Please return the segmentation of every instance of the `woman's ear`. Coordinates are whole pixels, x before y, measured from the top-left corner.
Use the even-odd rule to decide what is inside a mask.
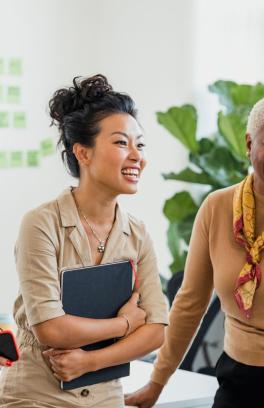
[[[79,143],[75,143],[73,146],[73,152],[80,166],[87,166],[90,164],[91,158],[91,150],[93,150],[89,147],[87,147]]]
[[[245,136],[245,138],[247,149],[247,155],[250,156],[252,142],[252,138],[250,134],[250,133],[247,132]]]

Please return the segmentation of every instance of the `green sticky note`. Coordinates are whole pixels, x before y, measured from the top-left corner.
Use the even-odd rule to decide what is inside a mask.
[[[0,128],[5,128],[9,126],[9,116],[8,112],[0,112]]]
[[[23,165],[23,152],[21,151],[14,151],[10,152],[10,166],[13,167],[22,167]]]
[[[18,76],[22,75],[22,60],[19,58],[13,58],[9,60],[9,74]]]
[[[27,166],[31,167],[35,167],[39,165],[40,163],[40,152],[36,150],[31,150],[27,152]]]
[[[0,74],[4,74],[4,59],[2,58],[0,58]]]
[[[25,112],[14,112],[13,119],[13,126],[16,128],[26,128],[26,116]]]
[[[0,151],[0,168],[3,168],[7,167],[7,153],[4,151]]]
[[[46,139],[41,142],[41,152],[42,156],[46,156],[54,154],[55,150],[53,141],[50,137],[49,139]]]
[[[11,103],[19,103],[21,99],[21,91],[20,87],[16,86],[9,86],[7,90],[7,101]]]

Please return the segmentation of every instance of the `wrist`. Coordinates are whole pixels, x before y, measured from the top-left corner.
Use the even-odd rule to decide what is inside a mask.
[[[154,392],[158,392],[161,393],[162,389],[163,391],[164,385],[161,384],[153,381],[151,379],[149,382],[150,387],[152,388]]]
[[[118,332],[116,337],[120,338],[124,337],[125,334],[127,330],[128,326],[128,324],[126,320],[122,315],[118,315],[116,318],[118,322]]]
[[[88,368],[89,366],[89,371],[94,372],[92,371],[96,371],[102,368],[100,360],[100,355],[99,351],[101,350],[93,350],[91,351],[87,351],[86,354],[86,364]],[[87,373],[87,370],[86,371]]]
[[[124,338],[128,336],[130,334],[131,330],[131,326],[130,321],[127,315],[123,313],[118,316],[120,317],[125,321],[126,325],[125,333],[124,331],[123,334],[120,338]]]

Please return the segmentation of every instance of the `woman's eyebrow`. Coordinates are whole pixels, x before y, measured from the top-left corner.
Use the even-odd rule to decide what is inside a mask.
[[[123,136],[127,138],[129,138],[128,134],[127,134],[124,132],[118,131],[114,131],[116,132],[112,132],[111,135],[113,135],[118,134]],[[138,139],[144,136],[142,135],[144,134],[139,134],[141,135],[136,136],[136,139]]]

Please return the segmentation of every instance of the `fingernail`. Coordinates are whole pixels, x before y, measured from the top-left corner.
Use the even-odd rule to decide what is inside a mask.
[[[7,360],[5,364],[5,365],[9,367],[10,366],[12,366],[13,362],[8,360]]]

